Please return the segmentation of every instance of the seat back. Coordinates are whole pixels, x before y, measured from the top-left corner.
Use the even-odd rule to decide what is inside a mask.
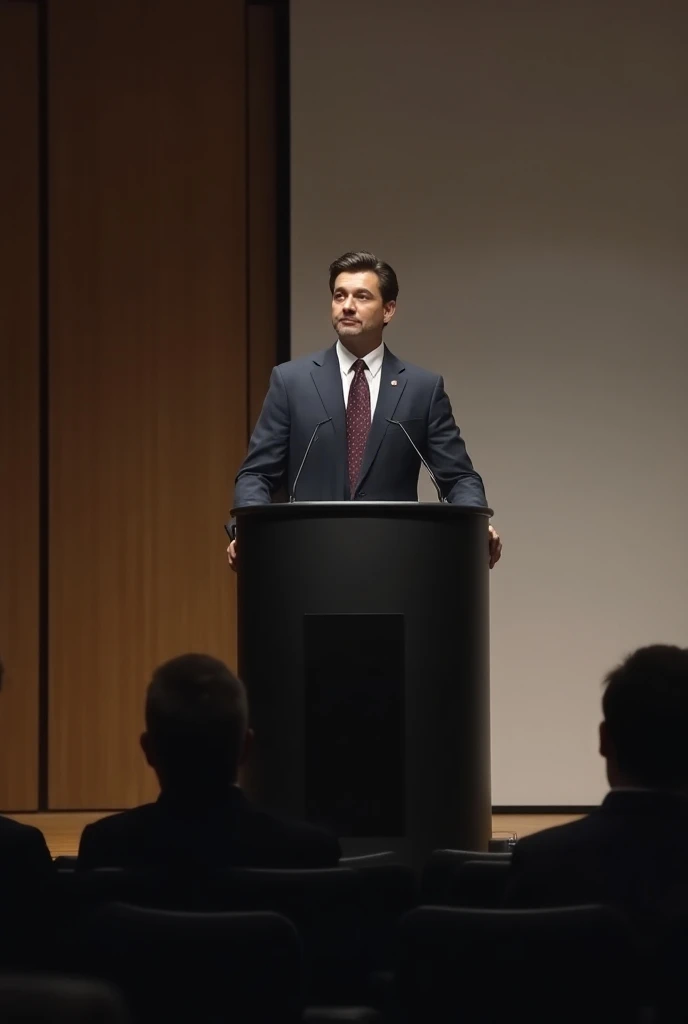
[[[196,1022],[200,1024],[240,1021],[244,1024],[272,1024],[276,1021],[294,1024],[301,1019],[303,1003],[301,946],[295,926],[281,915],[266,912],[240,913],[169,911],[114,903],[101,906],[83,916],[71,935],[70,950],[73,971],[103,979],[118,987],[124,994],[136,1021]]]
[[[62,1024],[127,1024],[131,1019],[122,996],[109,985],[94,980],[67,978],[33,973],[29,975],[0,975],[0,1021],[15,1022],[19,1024],[53,1024],[58,1021]]]
[[[455,874],[458,867],[469,861],[482,861],[490,863],[506,862],[510,864],[512,856],[510,852],[495,852],[442,849],[433,852],[423,867],[420,886],[420,902],[425,905],[447,905],[449,901],[449,885]]]
[[[382,862],[362,865],[355,868],[361,884],[361,902],[363,913],[363,938],[365,943],[368,971],[387,971],[393,968],[399,922],[403,915],[418,905],[419,890],[417,872],[408,865]]]
[[[397,970],[397,1001],[401,1019],[411,1024],[436,1020],[494,1024],[514,1015],[515,1009],[527,1014],[528,1022],[563,1021],[607,1022],[635,1020],[640,1002],[639,988],[640,960],[630,926],[621,915],[606,907],[590,906],[536,910],[507,910],[423,907],[409,913],[402,922]]]
[[[340,858],[339,865],[343,867],[352,867],[356,868],[392,863],[400,863],[398,855],[393,851],[379,851],[373,853],[345,856]]]
[[[59,855],[53,858],[53,860],[56,869],[60,871],[75,871],[77,868],[78,860],[78,856],[74,855]]]
[[[306,989],[309,1002],[323,1004],[364,998],[370,969],[367,918],[364,895],[367,890],[365,873],[346,868],[316,869],[272,869],[235,868],[199,876],[195,873],[150,871],[142,872],[102,869],[84,873],[77,881],[77,904],[83,908],[113,901],[152,909],[205,913],[269,911],[281,914],[295,924],[303,943]]]
[[[686,967],[688,963],[688,917],[682,914],[656,929],[656,944],[652,947],[653,959],[652,996],[651,1000],[657,1011],[657,1021],[661,1024],[683,1024],[688,1018],[688,973]]]
[[[467,861],[456,869],[449,879],[447,889],[447,905],[460,907],[497,909],[504,906],[506,886],[510,871],[510,863],[506,860],[480,860],[476,861]]]

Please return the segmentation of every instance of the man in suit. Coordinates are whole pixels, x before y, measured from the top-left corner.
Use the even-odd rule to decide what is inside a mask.
[[[332,297],[332,322],[337,335],[337,344],[321,352],[274,367],[269,389],[245,459],[236,479],[234,505],[267,504],[284,485],[292,496],[298,471],[316,427],[318,432],[299,477],[295,497],[305,501],[359,500],[415,501],[421,461],[400,426],[388,423],[391,418],[401,422],[435,473],[444,501],[483,507],[487,504],[482,479],[473,467],[453,415],[442,377],[398,359],[383,343],[383,331],[395,314],[398,291],[397,278],[392,268],[369,252],[350,252],[331,263],[329,284]],[[490,525],[489,563],[492,568],[501,555],[501,541]],[[236,569],[237,549],[234,524],[228,526],[232,539],[227,550],[230,565]]]
[[[0,939],[0,965],[26,963],[27,956],[41,938],[54,910],[55,891],[57,877],[53,861],[42,832],[37,828],[0,816],[0,920],[3,924]],[[3,684],[4,668],[0,661],[0,692]]]
[[[323,829],[305,823],[278,818],[253,806],[237,784],[239,766],[247,752],[252,735],[248,727],[248,704],[244,686],[221,661],[206,655],[187,653],[158,667],[147,690],[146,729],[140,740],[144,755],[158,777],[161,791],[157,801],[97,821],[83,829],[78,858],[79,868],[118,867],[144,870],[150,868],[206,871],[231,866],[270,867],[325,867],[337,865],[340,854],[339,842]]]
[[[639,649],[608,674],[603,699],[603,720],[599,728],[600,752],[605,759],[610,791],[597,811],[579,820],[526,837],[516,844],[507,889],[507,905],[526,907],[558,906],[591,903],[613,904],[648,924],[675,910],[688,910],[688,649],[659,645]]]

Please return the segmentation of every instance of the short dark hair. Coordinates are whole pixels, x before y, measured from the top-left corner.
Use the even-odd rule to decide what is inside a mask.
[[[146,728],[156,755],[158,769],[167,781],[174,782],[229,774],[231,781],[235,781],[248,722],[248,703],[245,687],[223,662],[206,654],[189,653],[169,660],[157,668],[148,687],[145,706]]]
[[[653,645],[637,649],[606,676],[602,707],[609,737],[613,744],[619,770],[633,783],[655,787],[684,787],[688,781],[688,649],[670,645]]]
[[[329,285],[331,294],[334,294],[334,285],[337,277],[342,273],[352,273],[364,271],[371,271],[377,274],[379,280],[381,295],[384,303],[396,301],[399,289],[396,273],[391,266],[370,252],[364,250],[353,252],[347,252],[334,261],[329,267]]]

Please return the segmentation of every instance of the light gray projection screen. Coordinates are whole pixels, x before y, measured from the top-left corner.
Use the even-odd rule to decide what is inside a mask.
[[[291,0],[292,353],[295,357],[331,343],[327,264],[345,250],[368,247],[393,264],[401,281],[398,313],[385,338],[397,355],[442,373],[470,453],[482,476],[506,549],[491,578],[492,779],[494,805],[566,806],[596,804],[607,787],[597,745],[602,677],[622,656],[639,645],[661,641],[688,645],[688,565],[685,523],[688,503],[688,142],[688,5],[660,0],[623,4],[610,0],[510,2],[429,0],[423,2]]]

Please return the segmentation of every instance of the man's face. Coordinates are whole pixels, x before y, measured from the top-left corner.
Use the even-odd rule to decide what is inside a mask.
[[[382,328],[393,316],[395,308],[395,302],[384,303],[380,291],[379,279],[375,271],[361,271],[353,273],[340,273],[335,281],[332,299],[332,318],[333,326],[344,343],[347,338],[354,338],[364,334],[381,332]]]

